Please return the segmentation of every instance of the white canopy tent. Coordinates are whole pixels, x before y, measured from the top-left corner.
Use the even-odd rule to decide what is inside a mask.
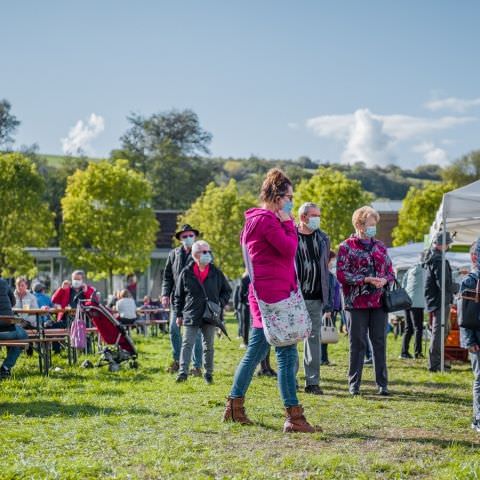
[[[456,243],[473,243],[480,235],[480,180],[444,194],[442,202],[430,231],[430,240],[441,231],[443,235],[443,244],[445,244],[447,230],[451,233]],[[445,252],[443,252],[442,259],[442,266],[441,293],[442,297],[441,312],[441,370],[444,371],[444,345],[445,321],[446,317],[445,306]]]

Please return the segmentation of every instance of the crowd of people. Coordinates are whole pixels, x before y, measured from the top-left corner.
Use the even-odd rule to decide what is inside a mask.
[[[379,396],[389,396],[387,353],[388,314],[384,306],[385,291],[396,282],[396,275],[386,247],[377,237],[378,212],[369,206],[360,207],[352,215],[353,234],[340,244],[337,252],[332,250],[328,234],[321,229],[321,207],[311,201],[299,206],[297,224],[292,214],[294,192],[292,182],[280,169],[271,169],[265,178],[260,191],[261,206],[246,211],[240,241],[244,254],[246,270],[234,292],[234,308],[239,320],[238,332],[245,352],[236,369],[222,420],[246,424],[252,423],[245,410],[245,396],[258,366],[258,374],[276,377],[285,413],[284,431],[309,433],[322,430],[308,422],[297,394],[299,390],[298,371],[303,363],[305,383],[303,390],[306,394],[322,395],[320,367],[329,365],[328,345],[322,342],[321,331],[326,321],[335,323],[339,316],[349,342],[348,390],[352,396],[360,395],[364,364],[372,363]],[[186,382],[190,375],[203,377],[207,384],[213,383],[214,365],[214,347],[217,328],[223,322],[223,311],[232,296],[231,286],[214,260],[214,253],[207,241],[198,239],[199,231],[186,223],[175,235],[180,245],[170,251],[163,274],[162,292],[158,302],[145,296],[143,309],[161,307],[170,311],[169,332],[172,350],[172,362],[168,371],[176,374],[176,382]],[[441,370],[442,331],[448,335],[448,313],[458,286],[454,284],[450,264],[442,259],[442,254],[452,242],[449,232],[435,236],[430,249],[404,275],[402,285],[412,302],[405,314],[406,327],[402,342],[401,359],[423,358],[422,345],[425,310],[430,320],[431,334],[428,369],[434,372]],[[76,307],[80,298],[90,298],[95,289],[86,284],[84,271],[77,270],[50,298],[45,293],[45,286],[38,282],[29,292],[27,279],[16,278],[14,293],[0,277],[0,315],[12,315],[12,307],[27,308]],[[300,363],[296,342],[273,343],[265,322],[273,306],[295,323],[303,307],[308,320],[309,329],[303,340],[303,357]],[[462,345],[469,350],[474,374],[474,428],[480,432],[480,328],[476,330],[462,329]],[[109,306],[116,308],[120,323],[131,325],[137,319],[136,282],[132,280],[110,300]],[[0,339],[27,339],[26,329],[36,327],[37,317],[23,312],[21,325],[0,321]],[[472,273],[464,279],[459,291],[475,288],[478,279],[478,250],[476,242],[471,249]],[[1,378],[8,378],[21,350],[17,347],[8,347],[7,355],[0,369]],[[270,353],[272,345],[276,356],[277,372],[270,366]],[[54,326],[67,326],[60,313]],[[442,311],[446,312],[447,320],[442,328]],[[413,356],[409,352],[412,336],[414,340]],[[39,318],[47,324],[50,318],[46,315]]]

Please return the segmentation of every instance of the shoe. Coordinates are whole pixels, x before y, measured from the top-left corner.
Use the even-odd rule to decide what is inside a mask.
[[[321,427],[315,427],[309,424],[306,419],[303,413],[304,413],[303,407],[300,405],[289,407],[285,408],[286,418],[284,425],[283,433],[294,432],[309,433],[320,432],[322,431]]]
[[[321,389],[318,385],[307,385],[305,388],[305,393],[316,395],[323,395],[323,391]]]
[[[228,397],[226,406],[223,417],[223,422],[232,422],[239,423],[243,425],[251,425],[254,423],[247,417],[244,405],[245,397],[238,398],[234,398]]]
[[[213,376],[211,374],[207,374],[207,372],[204,376],[204,378],[205,382],[209,385],[213,384]]]
[[[351,388],[350,387],[349,392],[352,396],[359,396],[360,394],[360,392],[358,388]]]
[[[11,376],[11,371],[8,367],[4,366],[3,365],[0,369],[0,380],[10,378]]]
[[[267,376],[275,377],[276,378],[277,376],[277,372],[275,371],[271,368],[270,369],[269,367]]]
[[[192,375],[194,377],[201,377],[202,375],[202,370],[203,369],[194,367],[190,371],[190,375]]]
[[[421,353],[417,353],[419,354],[415,354],[414,357],[416,359],[423,359],[426,357]]]
[[[380,387],[378,390],[377,394],[381,396],[389,396],[391,395],[387,387]]]
[[[330,364],[331,363],[327,360],[325,361],[323,361],[319,364],[322,366],[329,366]]]
[[[183,374],[179,374],[176,379],[176,383],[181,383],[187,381],[188,377],[187,375],[182,373]]]
[[[364,361],[364,365],[372,365],[373,363],[373,359],[371,358],[366,358]]]
[[[411,354],[407,353],[403,354],[401,354],[399,358],[402,359],[411,359],[414,357]]]
[[[174,360],[170,366],[167,370],[170,373],[174,373],[178,372],[180,367],[179,366],[179,362],[175,360]]]
[[[471,428],[477,432],[478,433],[480,433],[480,420],[474,420],[471,425]]]

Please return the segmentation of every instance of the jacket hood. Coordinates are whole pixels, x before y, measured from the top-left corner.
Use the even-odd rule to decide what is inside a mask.
[[[271,220],[276,220],[277,218],[275,214],[269,210],[261,208],[251,208],[245,212],[245,220],[246,220],[244,228],[241,235],[241,243],[244,236],[249,236],[253,231],[259,220],[264,218],[268,218]]]
[[[276,218],[275,214],[269,210],[262,208],[255,207],[247,210],[244,215],[246,220],[249,220],[255,217],[260,216],[269,216],[275,218]]]

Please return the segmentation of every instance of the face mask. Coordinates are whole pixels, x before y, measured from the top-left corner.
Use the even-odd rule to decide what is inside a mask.
[[[293,201],[289,200],[287,200],[282,208],[282,209],[285,213],[289,214],[292,212],[293,208]]]
[[[203,253],[205,254],[201,254],[200,259],[201,260],[199,260],[202,265],[207,265],[211,263],[213,259],[212,255],[209,253]]]
[[[368,226],[365,231],[365,235],[369,238],[373,238],[376,234],[376,226]]]
[[[320,217],[310,217],[308,221],[307,225],[310,230],[315,230],[319,228],[320,226]]]
[[[192,246],[195,241],[195,238],[193,237],[185,237],[187,238],[183,238],[181,241],[184,247],[189,248]]]
[[[72,280],[72,287],[76,289],[82,287],[83,283],[83,281],[81,280]]]

